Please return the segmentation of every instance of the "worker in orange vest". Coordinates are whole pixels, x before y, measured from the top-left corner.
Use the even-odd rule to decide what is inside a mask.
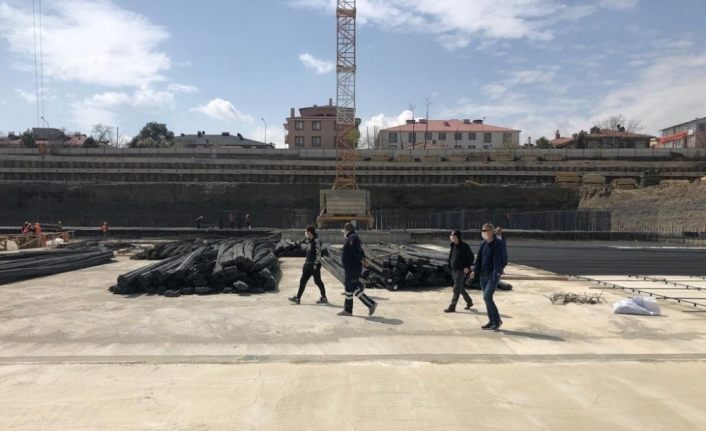
[[[107,221],[104,221],[101,227],[101,230],[104,237],[107,236],[108,230],[108,225]]]

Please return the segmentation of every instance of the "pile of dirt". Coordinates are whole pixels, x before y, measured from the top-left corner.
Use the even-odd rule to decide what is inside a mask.
[[[586,189],[581,192],[579,209],[612,210],[612,230],[626,231],[658,232],[662,233],[701,232],[706,231],[706,181],[701,180],[690,183],[664,182],[657,186],[642,188],[633,190],[595,189]]]

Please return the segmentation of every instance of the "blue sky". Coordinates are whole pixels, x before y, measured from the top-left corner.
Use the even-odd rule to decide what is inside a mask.
[[[424,116],[426,98],[431,98],[431,118],[485,118],[488,123],[521,129],[523,143],[528,137],[551,136],[557,128],[565,135],[588,128],[596,121],[616,113],[641,121],[644,133],[655,134],[662,127],[706,115],[706,2],[699,0],[581,0],[359,0],[357,106],[365,130],[396,125],[411,117],[410,104],[416,105],[415,117]],[[267,121],[268,140],[281,145],[285,134],[282,125],[290,108],[325,103],[335,95],[335,21],[332,0],[197,1],[185,0],[116,0],[110,1],[46,0],[42,1],[44,86],[44,116],[51,126],[86,132],[97,122],[120,128],[121,135],[130,138],[149,120],[164,122],[176,133],[232,131],[257,139],[264,139],[263,117]],[[19,131],[37,125],[32,1],[0,0],[0,132]]]

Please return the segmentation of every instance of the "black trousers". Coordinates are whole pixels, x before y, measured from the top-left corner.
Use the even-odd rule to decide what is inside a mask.
[[[303,269],[298,292],[297,297],[301,298],[303,294],[307,284],[311,277],[313,276],[315,283],[319,289],[321,297],[325,298],[326,294],[325,287],[321,279],[321,264],[305,263]]]
[[[452,271],[454,286],[453,293],[450,308],[455,308],[459,300],[459,297],[462,295],[467,304],[473,303],[470,295],[466,291],[464,284],[465,278],[465,274],[463,271],[454,270]]]

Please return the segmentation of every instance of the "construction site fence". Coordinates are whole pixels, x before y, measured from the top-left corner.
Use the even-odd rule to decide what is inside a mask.
[[[483,209],[479,210],[429,211],[421,211],[399,210],[379,210],[373,213],[377,228],[386,230],[397,229],[480,229],[484,223],[490,223],[508,229],[558,231],[611,231],[611,211],[581,210],[565,210],[534,212],[517,212],[495,211]]]
[[[574,159],[683,159],[706,160],[706,148],[659,148],[639,149],[635,148],[613,149],[550,149],[528,148],[497,148],[495,149],[448,149],[382,150],[361,149],[357,151],[358,159],[365,160],[373,157],[377,160],[386,156],[391,160],[396,160],[403,156],[421,160],[425,156],[435,156],[443,159],[467,156],[471,160],[486,157],[491,160],[497,157],[505,161],[508,157],[518,160],[535,157],[551,160]],[[309,159],[336,159],[336,149],[259,149],[214,147],[194,148],[173,147],[169,148],[119,148],[113,147],[91,148],[80,148],[57,146],[47,149],[19,147],[15,145],[7,146],[0,146],[0,155],[52,155],[75,156],[113,156],[118,157],[163,156],[172,157],[185,156],[210,158],[248,156],[263,156],[288,159],[294,158]]]

